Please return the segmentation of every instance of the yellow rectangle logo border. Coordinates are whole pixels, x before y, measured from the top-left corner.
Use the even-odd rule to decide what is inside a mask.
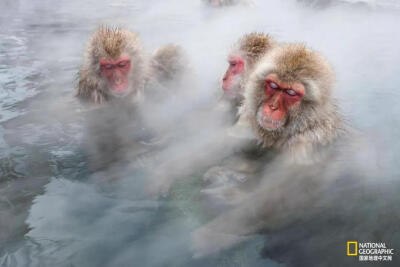
[[[347,255],[350,256],[357,256],[358,254],[358,242],[356,241],[348,241],[347,244]],[[355,251],[354,253],[350,253],[350,244],[354,244],[355,246]]]

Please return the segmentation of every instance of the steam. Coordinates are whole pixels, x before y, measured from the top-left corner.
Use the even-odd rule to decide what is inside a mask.
[[[263,251],[265,258],[261,258],[259,246],[272,246],[286,240],[295,244],[314,244],[312,248],[324,248],[329,240],[342,251],[341,239],[374,238],[368,229],[386,230],[373,241],[394,242],[399,234],[395,221],[399,213],[398,204],[400,145],[398,141],[400,125],[398,98],[400,55],[398,51],[400,17],[395,6],[386,1],[384,6],[352,6],[335,2],[324,9],[293,1],[256,1],[251,5],[240,5],[223,8],[209,7],[201,1],[170,0],[166,1],[33,1],[20,1],[13,3],[1,29],[0,36],[8,36],[0,48],[0,65],[11,64],[2,54],[20,45],[22,50],[16,53],[26,54],[27,59],[12,64],[16,69],[26,64],[19,77],[17,70],[0,68],[1,85],[8,83],[12,74],[20,83],[19,88],[27,93],[22,100],[33,99],[24,109],[30,117],[23,117],[21,124],[9,122],[17,115],[5,113],[0,121],[9,123],[11,129],[24,143],[43,144],[57,162],[66,163],[62,170],[53,171],[43,194],[35,198],[26,221],[30,229],[16,249],[6,248],[0,260],[1,265],[10,266],[15,262],[37,266],[172,266],[234,264],[240,262],[248,266],[274,264],[269,257],[289,265],[297,255],[279,255]],[[350,143],[338,148],[342,156],[339,162],[329,162],[313,185],[317,189],[308,195],[307,186],[302,183],[302,172],[284,172],[273,163],[260,177],[260,187],[231,205],[203,204],[205,182],[204,175],[247,142],[249,138],[233,138],[226,122],[230,117],[216,107],[221,96],[220,81],[227,65],[226,58],[228,50],[242,34],[255,31],[266,32],[281,42],[301,42],[322,53],[334,66],[337,81],[334,94],[354,136]],[[124,147],[119,160],[91,173],[82,154],[84,144],[91,148],[95,140],[103,140],[102,132],[85,134],[85,113],[99,114],[83,107],[72,96],[86,40],[99,24],[121,25],[138,32],[148,54],[159,46],[171,43],[181,45],[186,51],[190,65],[182,80],[168,86],[168,93],[158,96],[158,102],[146,102],[137,111],[138,116],[133,119],[117,112],[104,113],[111,122],[115,117],[128,126],[111,132],[116,136],[127,139],[148,136],[144,143]],[[253,211],[266,212],[264,204],[274,200],[277,193],[282,193],[282,202],[296,207],[274,211],[274,205],[268,206],[270,214],[281,214],[283,231],[267,237],[253,235],[251,223],[236,220],[238,214],[250,218]],[[321,230],[321,238],[316,238],[320,225],[328,225],[334,215],[346,221],[354,214],[353,236],[346,227],[327,233]],[[10,101],[20,101],[21,92],[8,93],[0,102],[2,113]],[[30,73],[41,73],[40,85],[34,84],[32,92],[24,82]],[[224,228],[230,237],[216,235],[211,231],[222,230],[210,219],[224,220]],[[365,223],[367,212],[380,217],[381,223]],[[3,141],[5,134],[0,133],[0,147],[9,149],[10,145]],[[104,117],[99,117],[94,123],[102,124]],[[374,208],[370,196],[379,207]],[[239,177],[232,185],[241,182]]]

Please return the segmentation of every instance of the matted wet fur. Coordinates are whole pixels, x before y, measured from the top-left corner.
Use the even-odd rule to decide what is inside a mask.
[[[276,47],[262,59],[250,79],[245,91],[245,100],[240,112],[242,120],[249,120],[260,144],[265,148],[271,147],[282,151],[289,152],[290,156],[297,161],[307,162],[318,157],[319,148],[330,144],[343,133],[342,118],[338,111],[335,99],[331,96],[334,82],[334,72],[330,65],[322,56],[300,44],[287,44]],[[305,87],[305,94],[299,105],[292,108],[288,111],[287,119],[284,125],[278,129],[270,131],[266,130],[260,126],[257,120],[257,112],[266,99],[265,91],[265,78],[272,73],[277,75],[279,80],[288,84],[296,82],[302,83]]]
[[[113,97],[109,92],[108,84],[105,79],[101,75],[99,64],[99,59],[104,58],[114,60],[124,53],[128,54],[131,60],[133,67],[129,76],[130,97],[134,98],[139,96],[144,86],[147,69],[146,63],[142,46],[136,33],[123,28],[116,27],[112,28],[105,26],[100,26],[93,34],[89,40],[84,55],[84,60],[81,68],[79,72],[79,81],[77,91],[77,96],[82,100],[98,104],[111,100]]]
[[[276,41],[271,37],[267,34],[254,32],[253,33],[247,34],[241,37],[233,46],[230,51],[229,56],[238,56],[242,57],[245,62],[243,77],[240,83],[240,88],[244,88],[251,73],[254,69],[260,59],[269,51],[276,46]]]
[[[180,46],[173,44],[169,44],[156,49],[153,53],[151,59],[151,71],[160,82],[167,81],[178,78],[184,71],[186,67],[187,63],[186,55],[184,50]]]
[[[223,97],[223,101],[227,101],[229,104],[229,111],[234,117],[232,120],[234,123],[237,119],[238,107],[242,104],[243,98],[244,88],[247,83],[250,76],[255,67],[260,59],[270,50],[277,45],[276,41],[272,37],[267,34],[255,32],[252,33],[246,34],[238,39],[231,48],[228,57],[237,56],[241,57],[245,62],[244,66],[244,70],[242,74],[238,75],[233,82],[232,88],[233,87],[235,91],[239,91],[237,95],[233,97]]]

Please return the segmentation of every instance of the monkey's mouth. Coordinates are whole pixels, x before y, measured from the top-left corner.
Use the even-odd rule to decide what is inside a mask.
[[[233,90],[229,87],[231,87],[230,84],[232,82],[228,81],[224,81],[222,85],[222,88],[225,93],[231,94],[235,93],[235,90]]]
[[[273,131],[278,129],[282,127],[285,123],[285,119],[279,120],[273,120],[270,118],[264,115],[263,115],[262,111],[259,110],[257,113],[257,121],[260,126],[264,129],[269,131]]]
[[[110,86],[110,90],[112,94],[118,97],[122,97],[125,96],[128,92],[128,84],[129,86],[127,79],[126,79],[119,77],[118,78],[110,79],[109,82]]]
[[[116,92],[122,92],[126,91],[128,87],[128,83],[126,79],[122,78],[115,78],[110,81],[112,90]]]

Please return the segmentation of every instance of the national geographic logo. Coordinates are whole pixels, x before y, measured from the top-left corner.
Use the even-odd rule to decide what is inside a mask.
[[[347,255],[350,256],[357,256],[357,252],[358,242],[356,241],[348,241],[347,244]]]
[[[358,256],[359,261],[392,261],[394,253],[394,249],[386,247],[386,243],[381,242],[381,243],[364,242],[352,241],[347,241],[347,256]]]

